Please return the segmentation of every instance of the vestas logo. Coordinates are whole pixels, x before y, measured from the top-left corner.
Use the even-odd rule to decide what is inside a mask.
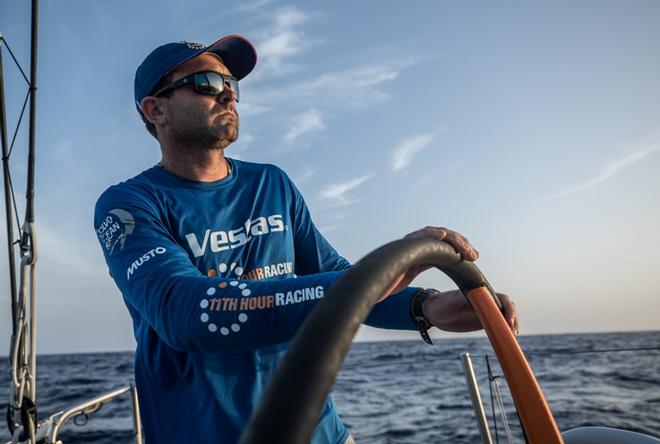
[[[134,218],[129,212],[122,209],[112,209],[107,215],[96,230],[98,238],[107,251],[112,254],[119,243],[119,251],[123,249],[127,236],[131,234],[135,228]]]
[[[283,216],[279,214],[263,217],[259,217],[247,220],[242,227],[236,229],[224,231],[223,230],[213,231],[206,229],[201,243],[195,233],[189,233],[185,235],[190,249],[195,257],[199,257],[204,255],[208,249],[215,253],[231,249],[236,249],[248,243],[256,236],[260,236],[276,232],[282,232],[288,229],[283,220]]]
[[[132,263],[127,270],[127,280],[130,280],[131,276],[145,263],[156,256],[156,255],[160,255],[166,253],[166,248],[162,247],[157,247],[152,249],[145,253]]]

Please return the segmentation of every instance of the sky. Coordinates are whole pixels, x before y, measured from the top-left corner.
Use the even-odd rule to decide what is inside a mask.
[[[132,350],[134,346],[130,318],[110,277],[92,227],[94,201],[108,187],[154,165],[160,158],[158,146],[145,130],[132,103],[134,70],[151,50],[166,42],[186,40],[210,43],[232,32],[246,36],[255,44],[260,59],[253,73],[241,82],[241,136],[226,152],[229,157],[278,165],[292,177],[304,195],[316,225],[342,255],[354,262],[379,246],[426,225],[446,226],[466,235],[480,252],[479,266],[496,290],[511,295],[521,310],[521,334],[648,330],[660,328],[660,26],[659,1],[454,2],[442,1],[280,2],[265,0],[251,2],[171,1],[113,2],[97,0],[44,1],[40,3],[37,113],[36,214],[39,254],[38,351],[44,353]],[[29,2],[1,2],[0,30],[25,70],[29,70]],[[8,121],[11,135],[28,88],[3,47]],[[18,134],[11,164],[20,214],[23,218],[27,136],[27,125]],[[9,344],[10,320],[7,272],[0,274],[0,343]],[[452,282],[432,269],[415,280],[414,285],[451,290]],[[415,338],[419,335],[362,328],[359,340]],[[7,258],[0,258],[0,270],[7,270]],[[6,246],[4,222],[1,237]]]

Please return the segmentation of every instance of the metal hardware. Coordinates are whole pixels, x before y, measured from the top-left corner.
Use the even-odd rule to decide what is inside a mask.
[[[478,385],[474,371],[471,358],[469,353],[463,353],[460,355],[467,385],[478,426],[481,437],[484,444],[492,444],[492,440],[479,390]]]

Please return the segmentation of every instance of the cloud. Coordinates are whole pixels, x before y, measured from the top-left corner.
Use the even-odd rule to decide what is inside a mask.
[[[312,80],[303,83],[289,92],[295,95],[305,97],[324,97],[324,99],[333,98],[340,100],[342,104],[353,106],[363,106],[387,99],[390,95],[378,88],[386,83],[397,79],[404,64],[398,66],[383,64],[374,65],[359,67],[351,69],[325,73]]]
[[[299,185],[306,182],[316,174],[316,172],[314,168],[310,167],[308,167],[303,172],[292,177],[292,180],[298,185]]]
[[[257,0],[257,1],[250,3],[245,3],[237,7],[236,10],[238,12],[252,12],[261,8],[272,1],[273,0]]]
[[[385,82],[396,79],[399,75],[399,71],[390,66],[384,65],[375,65],[371,66],[363,67],[331,73],[326,73],[308,82],[302,84],[299,90],[306,95],[316,95],[319,93],[324,93],[329,89],[340,91],[347,91],[353,93],[366,91]]]
[[[291,70],[288,60],[302,52],[314,43],[297,28],[306,22],[311,16],[294,7],[289,6],[278,10],[272,17],[272,23],[261,32],[258,45],[259,51],[259,68],[256,74],[282,74]]]
[[[309,110],[295,117],[293,125],[289,129],[284,137],[285,141],[290,142],[304,134],[316,131],[321,131],[325,129],[322,118],[321,113],[315,109],[309,109]]]
[[[324,105],[334,104],[343,107],[357,108],[364,107],[386,100],[390,97],[384,87],[398,78],[402,70],[410,64],[402,62],[396,65],[378,64],[328,72],[305,81],[276,85],[271,83],[267,86],[251,87],[249,104],[241,102],[241,113],[247,110],[250,115],[258,114],[275,109],[281,109],[283,103],[304,103],[317,105],[321,99]]]
[[[660,151],[660,147],[655,147],[638,150],[622,158],[614,160],[605,166],[600,173],[589,180],[564,190],[549,197],[551,199],[556,199],[568,196],[591,188],[607,180],[624,169],[633,165],[639,162],[647,157]]]
[[[392,161],[391,166],[394,171],[400,171],[407,167],[411,162],[416,154],[417,154],[427,146],[433,140],[434,136],[431,134],[419,134],[421,135],[414,136],[406,140],[397,146],[392,153],[391,160]]]
[[[357,202],[357,200],[350,200],[345,196],[348,192],[358,187],[373,176],[373,174],[369,174],[341,183],[328,185],[319,195],[321,199],[329,201],[338,206],[348,205]]]

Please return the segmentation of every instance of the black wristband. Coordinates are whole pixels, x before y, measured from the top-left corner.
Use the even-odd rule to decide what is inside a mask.
[[[426,343],[431,345],[433,344],[428,333],[428,331],[432,326],[424,316],[422,308],[422,303],[432,294],[436,292],[436,290],[430,289],[420,289],[412,296],[410,307],[410,313],[413,322],[419,331],[422,338]]]

